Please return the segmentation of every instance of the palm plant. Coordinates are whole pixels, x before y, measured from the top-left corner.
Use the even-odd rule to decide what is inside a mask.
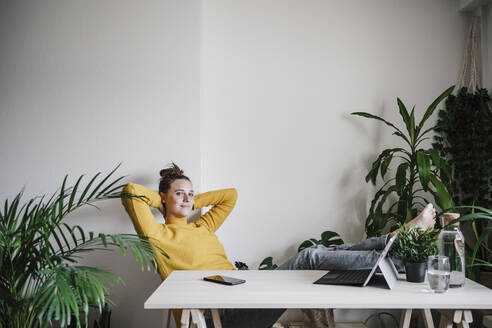
[[[124,254],[129,250],[144,269],[150,270],[155,263],[154,249],[166,256],[165,252],[145,238],[129,234],[109,234],[86,232],[80,225],[69,225],[64,221],[69,214],[87,205],[95,207],[94,203],[101,200],[134,196],[120,193],[122,177],[112,178],[117,167],[104,177],[99,172],[90,179],[88,183],[83,183],[84,175],[80,176],[72,187],[67,186],[68,175],[64,179],[60,190],[48,198],[44,196],[22,202],[22,192],[18,193],[12,201],[6,200],[0,212],[0,328],[41,327],[51,326],[52,322],[57,321],[63,327],[68,325],[80,327],[84,322],[87,327],[89,306],[97,306],[101,312],[105,302],[112,302],[108,297],[109,287],[122,281],[120,277],[108,271],[94,267],[78,265],[78,260],[83,253],[98,250],[109,250],[116,247]]]
[[[365,178],[366,182],[370,181],[375,185],[379,173],[384,184],[376,193],[372,201],[365,225],[367,236],[381,235],[390,224],[391,229],[412,219],[428,202],[425,193],[430,193],[434,198],[438,206],[444,209],[452,207],[452,201],[446,186],[449,182],[449,175],[446,162],[442,159],[434,148],[426,149],[420,148],[423,142],[428,139],[427,134],[432,131],[434,127],[424,130],[424,125],[433,113],[440,102],[450,95],[454,88],[454,86],[444,91],[427,109],[420,122],[416,123],[415,114],[415,106],[409,113],[402,101],[397,97],[397,104],[406,129],[406,134],[394,124],[378,116],[364,112],[355,112],[351,114],[380,121],[392,128],[394,134],[404,141],[405,148],[398,147],[383,150],[373,163],[371,168]],[[391,164],[396,157],[400,160],[395,173],[390,179],[385,179]],[[393,200],[391,195],[396,195],[397,199]]]

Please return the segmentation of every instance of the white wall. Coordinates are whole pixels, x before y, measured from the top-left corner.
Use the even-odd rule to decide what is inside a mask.
[[[399,121],[396,103],[397,95],[409,106],[416,105],[416,113],[419,118],[427,106],[445,89],[455,83],[463,49],[465,21],[451,1],[406,1],[402,0],[358,1],[206,1],[203,6],[201,139],[202,143],[202,179],[205,189],[231,183],[239,188],[239,201],[232,216],[219,232],[231,258],[245,260],[252,263],[270,254],[281,260],[292,254],[302,238],[318,236],[325,229],[338,231],[348,241],[357,241],[363,236],[363,224],[372,190],[363,180],[369,165],[381,148],[393,144],[396,139],[382,125],[348,115],[354,111],[367,111],[383,115],[393,121]]]
[[[363,181],[369,165],[382,148],[394,144],[396,139],[383,126],[348,115],[354,111],[368,111],[398,122],[397,95],[409,106],[416,105],[416,113],[419,118],[427,106],[445,89],[456,81],[463,51],[465,20],[457,11],[455,2],[446,0],[434,1],[381,0],[377,1],[236,1],[217,0],[203,2],[202,17],[202,100],[201,104],[202,184],[205,189],[228,185],[237,186],[240,197],[234,212],[218,233],[231,260],[243,260],[256,269],[260,260],[271,254],[278,264],[294,254],[301,241],[310,237],[319,237],[324,230],[336,230],[346,241],[353,242],[363,237],[365,218],[374,189]],[[338,318],[364,318],[367,314],[344,312]]]
[[[271,255],[279,262],[294,254],[299,242],[329,229],[339,232],[346,241],[357,241],[363,236],[365,217],[373,188],[362,179],[375,155],[396,140],[381,125],[348,115],[354,111],[369,111],[397,121],[396,95],[410,106],[415,104],[418,116],[435,97],[456,80],[461,61],[466,23],[450,0],[304,1],[215,0],[199,1],[12,1],[0,0],[0,146],[4,157],[1,163],[1,197],[10,196],[26,184],[28,193],[52,192],[66,172],[75,175],[109,169],[119,162],[124,162],[119,174],[131,174],[131,180],[156,187],[158,170],[171,159],[182,165],[193,179],[198,190],[235,186],[240,191],[237,207],[218,233],[232,262],[240,259],[255,269],[262,258]],[[124,277],[128,286],[114,289],[118,304],[113,316],[114,327],[140,327],[142,322],[149,326],[158,324],[160,313],[142,310],[142,302],[159,282],[158,276],[140,272],[131,258],[101,255],[91,257],[92,263],[102,263]],[[132,227],[117,201],[103,207],[104,214],[89,212],[74,219],[97,231],[132,232]]]
[[[162,1],[154,0],[134,1],[110,0],[74,1],[56,0],[33,1],[17,0],[8,1],[0,0],[0,147],[2,155],[0,175],[0,198],[14,195],[25,184],[27,195],[54,192],[61,183],[64,174],[69,173],[75,177],[83,173],[93,174],[99,170],[108,171],[122,161],[120,175],[129,175],[129,179],[157,188],[159,169],[171,160],[177,161],[192,176],[200,176],[199,109],[199,12],[200,4],[196,1]],[[141,327],[143,321],[150,327],[159,325],[161,314],[157,311],[143,311],[143,302],[160,282],[160,278],[150,273],[142,273],[132,258],[114,254],[90,255],[90,263],[102,265],[123,277],[127,286],[114,288],[117,306],[112,318],[113,327]],[[93,231],[131,233],[134,229],[118,200],[103,205],[103,213],[91,210],[73,219]]]

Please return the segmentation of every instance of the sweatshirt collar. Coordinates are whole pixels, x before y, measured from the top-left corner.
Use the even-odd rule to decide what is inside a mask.
[[[165,221],[166,224],[170,224],[185,225],[187,224],[187,218],[185,217],[178,218],[170,217],[171,218],[166,218]]]

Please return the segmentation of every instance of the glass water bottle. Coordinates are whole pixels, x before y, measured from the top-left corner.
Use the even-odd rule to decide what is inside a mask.
[[[459,221],[441,231],[438,239],[439,255],[447,256],[449,258],[451,271],[449,287],[460,287],[464,285],[465,279],[465,246],[464,237],[459,227]],[[456,213],[443,213],[443,226],[447,225],[452,221],[459,218],[460,214]]]

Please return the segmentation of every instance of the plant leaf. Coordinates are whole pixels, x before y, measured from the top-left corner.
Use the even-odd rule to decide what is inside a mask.
[[[396,127],[395,125],[390,122],[389,122],[378,116],[365,112],[354,112],[350,114],[353,115],[355,115],[367,118],[378,120],[393,128],[397,131],[403,134],[401,130]]]
[[[418,150],[416,154],[417,160],[417,165],[420,181],[424,191],[428,191],[428,186],[430,179],[431,172],[430,171],[430,161],[427,155],[424,151],[420,150]]]
[[[396,190],[398,195],[401,196],[405,187],[406,183],[406,173],[409,167],[409,163],[401,163],[397,169],[395,186],[396,184]]]
[[[398,99],[397,97],[397,106],[398,104],[400,114],[406,126],[408,132],[410,133],[410,117],[408,112],[404,104],[399,97]]]
[[[422,119],[418,125],[417,130],[417,136],[425,123],[432,114],[441,101],[448,97],[453,91],[455,87],[456,86],[452,86],[447,89],[439,96],[434,100],[432,104],[428,107]]]
[[[409,132],[410,140],[413,146],[415,143],[415,138],[416,140],[415,133],[415,107],[414,105],[410,114],[410,130]]]
[[[278,266],[275,264],[273,264],[273,258],[271,257],[267,257],[261,262],[259,266],[259,270],[275,270]]]
[[[321,234],[321,238],[320,242],[323,246],[328,247],[334,245],[339,245],[343,244],[343,241],[338,233],[331,231],[325,231]]]
[[[434,186],[436,190],[437,194],[436,201],[441,208],[445,211],[453,207],[453,202],[450,195],[447,190],[444,184],[440,181],[438,179],[435,175],[430,175],[430,180]]]
[[[437,150],[434,149],[430,149],[427,151],[429,155],[430,155],[432,160],[432,164],[439,169],[441,168],[441,159]]]
[[[393,158],[393,153],[391,153],[386,156],[381,165],[381,176],[384,180],[384,177]]]
[[[483,247],[484,247],[484,240],[485,242],[487,238],[492,232],[492,227],[489,227],[483,231],[478,239],[475,243],[471,259],[471,265],[474,265],[477,257],[477,253],[480,248]]]

